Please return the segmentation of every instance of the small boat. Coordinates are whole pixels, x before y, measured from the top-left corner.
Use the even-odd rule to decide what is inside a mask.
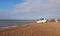
[[[45,18],[41,18],[37,20],[36,23],[43,23],[47,22],[47,19]]]

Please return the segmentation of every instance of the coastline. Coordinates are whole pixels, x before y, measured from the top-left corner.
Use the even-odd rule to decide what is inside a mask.
[[[46,23],[40,24],[34,23],[31,25],[20,26],[16,27],[3,30],[0,30],[0,34],[1,32],[0,36],[7,36],[5,35],[10,36],[60,36],[60,31],[59,33],[60,29],[60,21],[59,23],[53,22],[48,22]]]

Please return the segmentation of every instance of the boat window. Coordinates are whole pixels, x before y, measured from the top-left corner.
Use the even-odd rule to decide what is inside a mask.
[[[44,20],[44,18],[39,19],[42,20]]]

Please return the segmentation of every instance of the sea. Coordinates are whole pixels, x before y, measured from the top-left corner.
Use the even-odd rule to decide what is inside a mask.
[[[36,22],[36,20],[0,20],[0,28],[2,28],[14,26],[18,26],[27,25],[25,24],[29,25]]]

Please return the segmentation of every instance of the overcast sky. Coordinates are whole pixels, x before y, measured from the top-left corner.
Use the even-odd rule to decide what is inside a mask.
[[[60,0],[0,0],[0,19],[36,19],[42,17],[51,18],[49,19],[54,18],[60,18]]]

